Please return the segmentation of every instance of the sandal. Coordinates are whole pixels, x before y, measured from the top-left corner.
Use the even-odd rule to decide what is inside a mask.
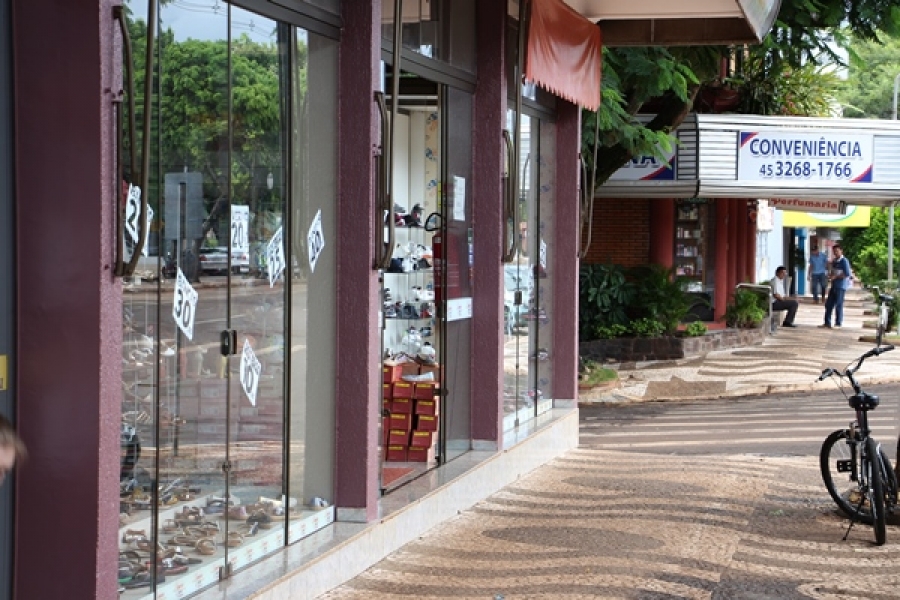
[[[178,532],[181,528],[174,519],[166,519],[161,530],[165,533],[174,533]]]
[[[215,554],[217,547],[216,539],[209,537],[206,538],[203,538],[197,541],[195,545],[195,549],[201,554],[206,555],[211,555]]]
[[[259,526],[258,522],[248,523],[243,523],[238,526],[237,531],[238,532],[245,536],[255,536],[258,532]]]
[[[180,552],[179,548],[169,548],[159,556],[163,559],[167,559],[181,565],[199,564],[203,562],[201,559],[189,557]]]
[[[272,518],[265,511],[259,510],[250,515],[247,520],[247,523],[251,524],[256,523],[260,528],[267,529],[271,528],[272,524]]]
[[[244,541],[243,537],[239,532],[233,531],[228,533],[227,537],[225,538],[223,542],[227,547],[232,548],[240,546]]]

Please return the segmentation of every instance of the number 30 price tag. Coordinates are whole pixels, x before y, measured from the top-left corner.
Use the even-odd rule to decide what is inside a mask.
[[[240,379],[241,385],[252,405],[255,406],[258,386],[261,370],[261,365],[254,353],[248,341],[245,339],[243,344],[240,365]]]
[[[192,340],[198,294],[190,284],[179,267],[177,271],[174,293],[173,316],[177,325],[187,338]]]

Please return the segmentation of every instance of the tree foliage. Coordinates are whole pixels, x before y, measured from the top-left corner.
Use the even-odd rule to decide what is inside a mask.
[[[875,118],[892,119],[893,91],[894,80],[900,72],[900,38],[882,34],[878,40],[869,40],[852,38],[849,47],[851,59],[848,66],[846,78],[838,88],[837,97],[843,109],[843,116],[850,118]]]
[[[583,120],[583,156],[592,161],[595,122],[599,118],[601,146],[599,150],[595,182],[598,186],[635,155],[660,155],[671,141],[669,134],[693,108],[700,89],[731,87],[741,96],[740,111],[751,114],[826,115],[836,83],[834,76],[821,71],[823,66],[844,64],[842,49],[848,48],[851,39],[876,41],[879,31],[896,32],[900,26],[900,7],[895,0],[784,0],[774,27],[760,45],[741,48],[609,48],[604,51],[604,77],[601,106],[596,117],[586,111]],[[725,59],[736,68],[727,78],[722,78],[719,67]],[[642,109],[653,114],[650,121],[640,121],[634,116]]]
[[[871,211],[870,224],[868,228],[843,228],[842,233],[842,247],[845,254],[851,262],[855,277],[867,284],[876,285],[885,278],[887,271],[888,221],[889,208],[873,207]],[[895,211],[894,231],[900,233],[898,222],[899,212]],[[898,252],[897,241],[895,238],[894,251],[894,266],[897,267],[897,258]]]

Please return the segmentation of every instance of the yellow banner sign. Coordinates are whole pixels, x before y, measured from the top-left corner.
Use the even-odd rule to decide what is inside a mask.
[[[870,207],[848,206],[845,214],[823,213],[814,213],[787,211],[782,212],[783,217],[782,226],[787,227],[828,227],[832,228],[849,227],[868,227],[870,223]]]

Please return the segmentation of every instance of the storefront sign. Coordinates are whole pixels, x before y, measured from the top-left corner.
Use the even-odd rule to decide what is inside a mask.
[[[189,340],[192,340],[198,294],[188,281],[180,268],[177,269],[176,282],[174,290],[173,316],[179,328]]]
[[[874,151],[873,136],[864,134],[817,133],[802,133],[792,130],[776,131],[741,131],[738,159],[738,178],[741,182],[758,181],[770,182],[830,184],[839,183],[871,183]]]
[[[282,229],[280,226],[268,244],[266,250],[266,259],[267,269],[270,287],[274,287],[274,284],[286,267],[286,263],[283,245],[283,236]]]
[[[242,349],[240,365],[240,381],[243,389],[252,405],[256,406],[256,401],[259,379],[261,371],[261,365],[252,348],[247,339],[245,339]]]
[[[769,200],[769,205],[775,208],[786,211],[814,212],[821,213],[846,214],[847,208],[846,202],[830,199],[821,199],[773,198]]]
[[[787,227],[826,227],[830,228],[847,227],[868,227],[870,222],[870,206],[848,206],[846,214],[838,214],[815,212],[806,212],[784,211],[782,215],[782,226]]]
[[[249,253],[249,205],[237,206],[233,205],[231,208],[231,247],[232,253]]]
[[[635,157],[611,175],[609,180],[626,181],[638,181],[642,180],[649,181],[671,181],[675,180],[676,153],[674,147],[671,151],[665,152],[662,159],[652,156]]]
[[[325,246],[325,241],[322,226],[322,221],[321,210],[319,210],[313,220],[308,232],[308,251],[310,271],[314,273],[316,264]]]

